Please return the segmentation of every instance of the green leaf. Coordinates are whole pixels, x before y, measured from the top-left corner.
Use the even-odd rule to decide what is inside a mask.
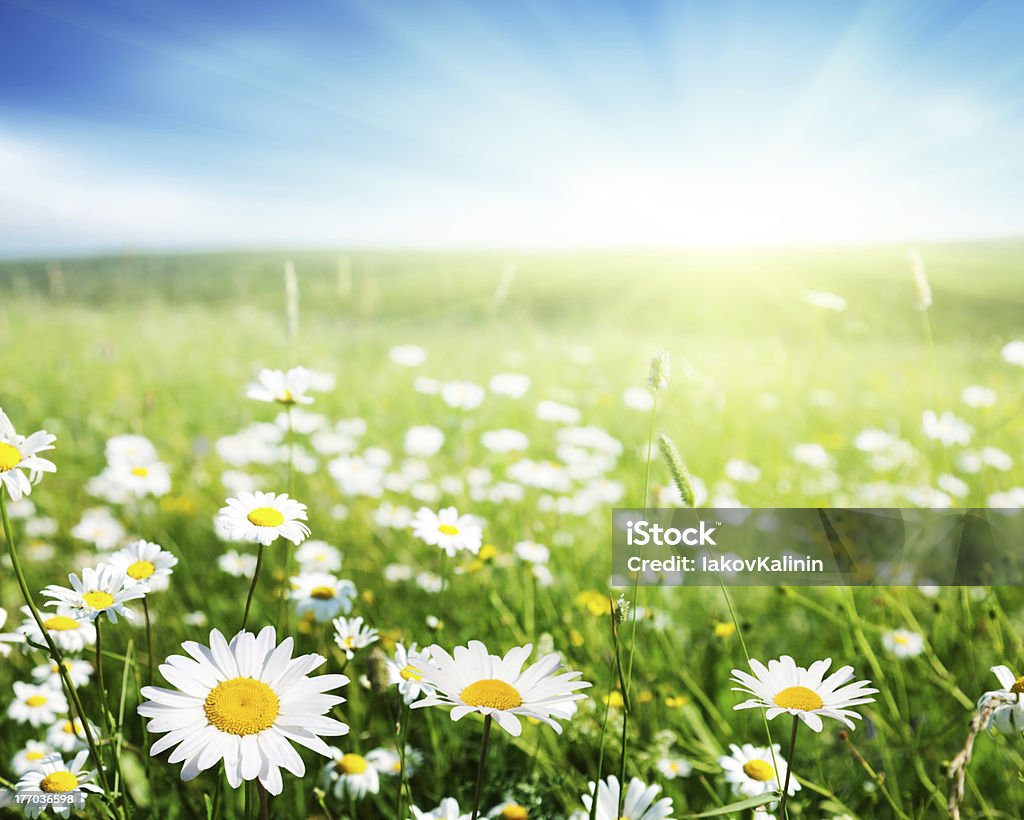
[[[702,818],[720,816],[736,813],[757,808],[780,799],[780,793],[770,792],[759,796],[750,798],[695,815],[688,815],[693,818]]]

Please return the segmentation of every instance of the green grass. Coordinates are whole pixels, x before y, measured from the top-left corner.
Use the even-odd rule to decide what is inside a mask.
[[[999,348],[1024,333],[1024,243],[921,247],[933,288],[934,362],[913,304],[906,251],[897,247],[758,252],[535,255],[368,253],[226,254],[63,260],[57,268],[33,261],[0,264],[0,404],[22,433],[43,427],[58,435],[57,472],[32,492],[39,513],[57,519],[56,559],[26,566],[34,589],[63,581],[66,571],[96,561],[95,551],[68,533],[92,500],[84,483],[102,469],[104,440],[125,431],[149,435],[174,472],[172,498],[117,513],[131,530],[174,551],[181,559],[169,591],[153,599],[158,660],[206,632],[183,624],[182,613],[201,609],[225,633],[237,630],[248,582],[218,573],[215,558],[225,549],[210,525],[225,496],[213,443],[252,421],[273,419],[275,409],[244,399],[244,386],[259,368],[299,363],[336,374],[339,385],[310,408],[334,419],[361,415],[370,426],[363,442],[399,455],[409,426],[435,423],[449,438],[430,466],[435,478],[483,466],[499,474],[509,459],[489,454],[479,444],[480,431],[510,426],[529,434],[531,457],[554,457],[554,428],[532,414],[541,397],[567,401],[622,442],[625,450],[611,477],[625,485],[624,504],[642,504],[648,417],[623,406],[622,389],[644,383],[650,354],[665,348],[675,362],[671,386],[661,397],[656,429],[672,436],[692,472],[714,490],[730,457],[743,457],[761,468],[761,481],[732,488],[750,506],[862,504],[868,483],[893,484],[892,505],[908,503],[900,488],[931,486],[953,458],[920,431],[924,409],[952,410],[976,426],[972,447],[998,446],[1020,462],[1024,371],[1000,361]],[[733,596],[749,653],[762,660],[790,653],[803,665],[823,656],[853,667],[883,690],[850,740],[879,778],[871,778],[832,725],[821,735],[801,734],[793,769],[805,787],[789,805],[792,817],[944,817],[946,763],[962,746],[975,699],[996,685],[988,667],[999,662],[1020,670],[1023,598],[1016,589],[944,590],[933,600],[913,589],[791,590],[764,588]],[[594,616],[575,601],[583,590],[609,591],[609,511],[574,518],[538,510],[536,491],[518,505],[477,504],[458,494],[444,499],[488,519],[484,538],[505,553],[526,537],[552,546],[553,587],[534,589],[518,564],[453,576],[450,591],[440,596],[383,580],[382,566],[397,560],[438,573],[440,556],[403,533],[374,526],[375,499],[342,497],[321,463],[316,475],[297,475],[294,494],[309,505],[312,533],[345,551],[344,574],[364,593],[356,609],[390,638],[453,646],[479,637],[495,652],[549,635],[569,666],[583,670],[595,699],[559,735],[528,725],[519,740],[494,732],[484,790],[487,808],[506,795],[537,806],[530,817],[560,818],[573,809],[596,771],[612,653],[607,616]],[[764,728],[755,712],[734,712],[728,672],[745,661],[737,636],[715,636],[714,624],[730,620],[721,590],[642,590],[642,604],[667,615],[664,628],[641,622],[635,659],[628,773],[662,784],[681,818],[731,801],[716,760],[731,742],[764,744]],[[428,709],[414,713],[409,740],[428,760],[411,785],[416,804],[426,810],[451,793],[468,812],[476,770],[480,723]],[[213,794],[215,772],[183,785],[176,767],[154,759],[145,777],[134,674],[127,675],[125,732],[128,785],[139,817],[203,817],[203,794]],[[460,414],[411,388],[415,373],[389,363],[387,349],[408,341],[430,352],[421,375],[486,382],[497,371],[527,372],[534,386],[521,401],[489,396],[480,409]],[[964,816],[1013,817],[1024,803],[1019,742],[981,736],[972,766]],[[352,684],[341,712],[354,731],[338,745],[355,752],[393,743],[390,700]],[[914,464],[883,476],[851,444],[856,433],[870,426],[900,434],[920,453]],[[807,488],[808,471],[788,454],[797,442],[820,442],[836,458],[837,487]],[[306,755],[309,772],[271,803],[273,817],[315,816],[315,755]],[[107,679],[117,698],[128,639],[145,667],[144,635],[131,626],[108,628]],[[257,595],[253,625],[275,623],[284,553],[275,545]],[[295,260],[301,289],[301,333],[290,347],[285,334],[282,268],[285,257]],[[989,494],[1023,484],[1019,462],[1010,471],[962,475],[971,487],[963,505],[984,505]],[[918,625],[929,641],[925,655],[899,662],[881,648],[885,629]],[[654,766],[662,731],[696,768],[688,779],[661,781]],[[395,782],[384,779],[380,796],[351,810],[326,798],[333,817],[394,817]],[[0,776],[11,780],[7,759],[39,732],[0,718]],[[15,653],[0,669],[1,705],[38,660]],[[849,300],[846,313],[824,313],[799,299],[802,289],[835,291]],[[976,411],[961,404],[960,390],[971,383],[991,386],[1000,396],[995,407]],[[621,712],[613,710],[605,742],[605,774],[617,772]],[[0,576],[0,602],[15,622],[20,596],[6,565]],[[270,489],[286,490],[285,465],[256,469]],[[323,647],[322,629],[297,637],[305,652]],[[224,816],[240,813],[240,798],[225,789]],[[784,745],[789,725],[777,719],[771,733]],[[664,464],[654,464],[652,483],[669,483]],[[353,679],[366,670],[364,653],[346,671]],[[329,513],[340,502],[350,509],[342,522]],[[671,709],[664,700],[680,694],[690,703]],[[429,614],[444,622],[436,631],[424,623]],[[407,496],[387,496],[416,508]]]

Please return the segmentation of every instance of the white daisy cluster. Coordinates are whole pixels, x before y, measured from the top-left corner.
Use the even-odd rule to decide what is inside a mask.
[[[88,482],[86,489],[92,495],[112,504],[123,504],[150,496],[159,497],[166,495],[171,489],[170,470],[166,463],[159,460],[157,449],[147,437],[130,434],[117,436],[108,440],[105,449],[107,463],[103,471]]]

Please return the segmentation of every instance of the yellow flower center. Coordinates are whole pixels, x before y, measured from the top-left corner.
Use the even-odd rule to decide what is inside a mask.
[[[292,392],[289,388],[284,388],[281,394],[277,397],[277,401],[283,404],[293,404],[297,402]]]
[[[32,695],[24,702],[30,707],[36,708],[47,704],[47,698],[42,695]]]
[[[149,469],[143,466],[138,466],[131,469],[131,473],[135,476],[142,478],[148,477],[149,473]]]
[[[78,778],[72,773],[68,771],[60,771],[49,774],[40,781],[40,787],[42,791],[49,793],[64,793],[77,789],[79,784]]]
[[[367,770],[368,764],[364,757],[353,753],[349,753],[342,756],[336,763],[336,768],[338,772],[348,775],[361,774]]]
[[[438,531],[444,535],[453,536],[459,534],[459,530],[456,526],[449,524],[440,524],[438,527]]]
[[[815,691],[803,686],[793,686],[782,690],[774,697],[774,704],[782,708],[808,712],[819,709],[824,705],[821,698]]]
[[[241,736],[256,734],[272,726],[278,716],[280,704],[277,695],[267,684],[248,677],[238,677],[220,683],[208,694],[204,704],[205,713],[209,722],[223,732]]]
[[[496,679],[486,679],[472,683],[461,692],[461,699],[467,706],[484,707],[501,710],[510,710],[522,705],[522,697],[516,689],[504,681]]]
[[[894,642],[900,645],[907,645],[909,642],[909,638],[902,634],[894,634]]]
[[[138,580],[142,580],[147,579],[152,576],[156,569],[153,563],[145,560],[141,560],[133,563],[127,568],[126,572],[129,577]]]
[[[44,621],[44,625],[48,631],[69,631],[79,629],[79,622],[67,616],[58,615],[49,618]]]
[[[107,592],[100,590],[96,590],[83,594],[83,600],[86,605],[97,611],[102,611],[111,606],[115,603],[115,599]]]
[[[11,444],[4,442],[0,442],[0,473],[9,471],[18,465],[21,460],[21,454],[19,450]]]
[[[749,761],[743,765],[743,771],[749,777],[760,782],[767,782],[775,779],[775,771],[772,765],[764,760],[757,759]]]
[[[36,761],[41,759],[44,757],[44,753],[37,751],[31,751],[26,754],[26,759],[30,761]]]
[[[407,665],[401,669],[399,674],[402,679],[408,681],[418,681],[422,680],[422,675],[418,669],[411,665]]]
[[[1018,678],[1015,682],[1010,688],[1009,692],[1020,695],[1024,692],[1024,676]]]
[[[75,729],[71,721],[65,721],[62,727],[62,732],[69,734],[75,734]]]
[[[281,525],[284,521],[284,517],[281,512],[273,508],[267,507],[262,507],[255,509],[248,513],[247,518],[249,522],[256,526],[265,527],[276,527]]]
[[[316,599],[331,599],[335,597],[335,593],[333,588],[325,586],[317,586],[311,591],[310,596]]]
[[[499,816],[504,820],[527,820],[528,816],[527,810],[523,807],[517,804],[513,804],[503,808]]]

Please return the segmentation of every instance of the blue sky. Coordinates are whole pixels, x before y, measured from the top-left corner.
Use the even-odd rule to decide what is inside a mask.
[[[277,246],[528,247],[727,245],[921,240],[1024,235],[1024,5],[1016,0],[980,2],[654,2],[598,0],[246,2],[105,2],[101,0],[0,1],[0,254],[119,248]]]

